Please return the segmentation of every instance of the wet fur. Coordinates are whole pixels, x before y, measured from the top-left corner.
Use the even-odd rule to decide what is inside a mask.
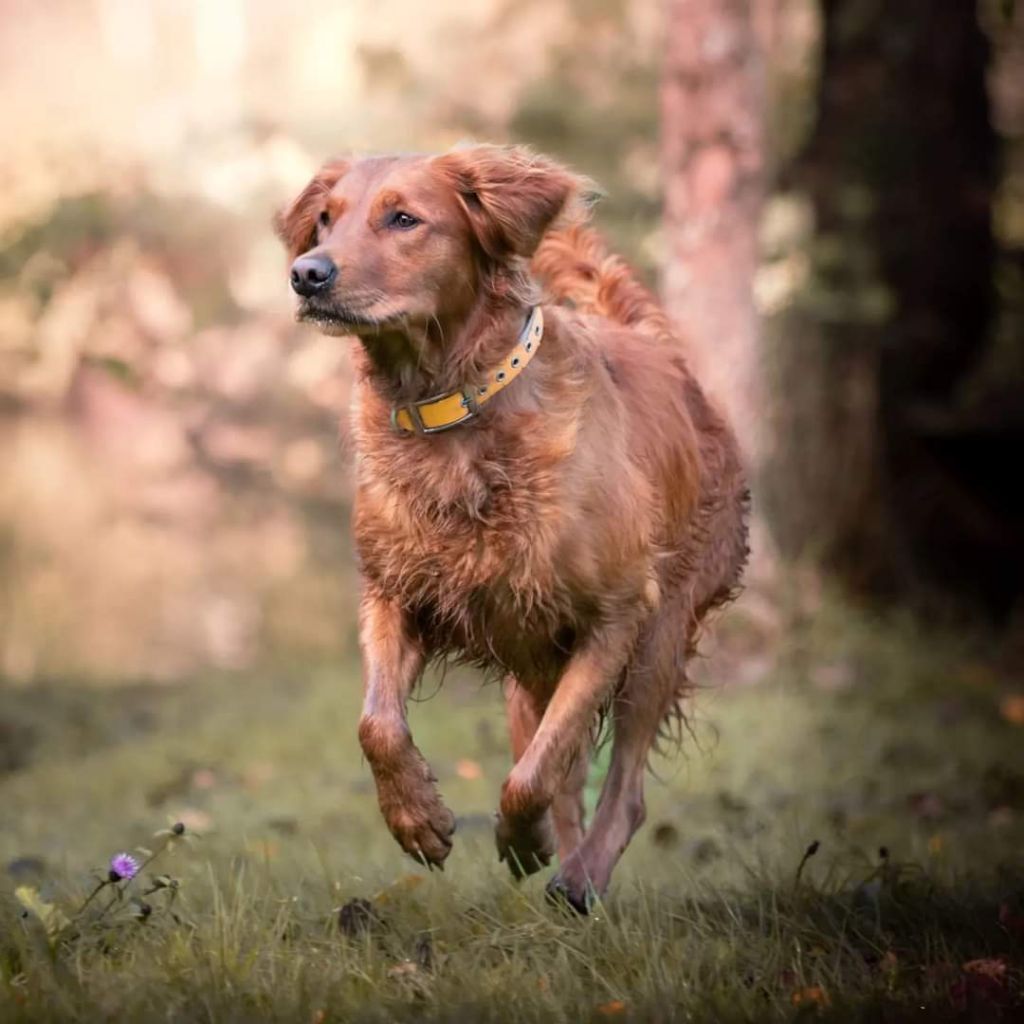
[[[354,534],[364,587],[362,634],[368,697],[359,733],[378,782],[382,811],[403,847],[431,863],[443,862],[450,844],[450,821],[405,726],[403,701],[429,659],[455,657],[505,676],[516,765],[503,790],[497,843],[516,874],[546,864],[556,836],[564,867],[551,885],[574,906],[585,908],[590,890],[603,891],[615,861],[643,816],[641,770],[651,747],[679,715],[687,692],[685,667],[702,619],[735,592],[746,556],[746,487],[732,432],[704,396],[686,365],[685,346],[654,299],[585,222],[589,185],[558,165],[520,150],[482,147],[368,173],[372,181],[397,179],[400,195],[442,197],[434,221],[465,240],[464,266],[449,268],[470,285],[463,309],[439,306],[386,344],[366,332],[358,349],[352,423],[357,458]],[[398,436],[389,424],[392,404],[476,382],[507,353],[539,286],[544,292],[545,334],[529,369],[473,422],[433,437]],[[317,208],[349,169],[346,161],[327,167],[281,219],[278,229],[295,256],[317,241],[341,260],[345,243],[311,232]],[[614,722],[616,749],[597,820],[585,839],[579,795],[591,728],[602,712]],[[418,251],[382,238],[388,280],[402,281],[402,263]]]

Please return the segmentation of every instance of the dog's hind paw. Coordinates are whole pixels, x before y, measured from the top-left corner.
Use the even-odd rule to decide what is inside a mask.
[[[585,884],[579,891],[558,873],[547,884],[545,893],[547,901],[554,906],[571,909],[577,913],[584,916],[588,915],[596,898],[595,892],[589,884]]]
[[[554,837],[549,813],[545,812],[540,817],[525,821],[510,818],[498,814],[496,828],[496,843],[500,860],[506,862],[514,878],[518,880],[534,873],[549,865],[555,851]]]

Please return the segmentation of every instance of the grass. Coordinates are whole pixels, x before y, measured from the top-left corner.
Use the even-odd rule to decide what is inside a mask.
[[[357,666],[209,680],[187,685],[85,691],[68,683],[0,691],[8,773],[1,777],[0,1021],[280,1021],[783,1020],[808,1016],[845,1021],[1024,1018],[1024,731],[999,709],[1020,684],[964,647],[828,606],[811,621],[793,625],[777,664],[759,684],[701,691],[683,757],[657,762],[648,789],[649,821],[623,859],[608,900],[582,921],[544,904],[542,875],[516,887],[495,859],[490,816],[509,759],[498,693],[453,673],[438,696],[412,708],[413,729],[461,823],[445,874],[427,874],[402,856],[387,834],[353,736],[359,703]],[[157,892],[150,917],[139,921],[127,901],[51,948],[39,922],[13,896],[16,885],[37,884],[42,899],[69,908],[81,902],[113,852],[153,843],[152,834],[176,819],[203,838],[178,845],[157,863],[181,882],[173,918]],[[813,840],[821,847],[799,867]]]

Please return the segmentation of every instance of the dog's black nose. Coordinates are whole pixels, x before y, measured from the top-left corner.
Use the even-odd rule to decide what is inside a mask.
[[[331,259],[324,255],[304,255],[295,260],[291,268],[291,285],[294,291],[304,297],[310,297],[329,288],[337,274],[337,268]]]

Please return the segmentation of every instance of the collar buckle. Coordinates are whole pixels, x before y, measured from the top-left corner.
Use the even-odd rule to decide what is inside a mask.
[[[422,436],[441,433],[475,419],[479,413],[481,405],[502,389],[516,377],[531,359],[543,336],[543,314],[540,306],[536,306],[530,312],[516,341],[516,346],[496,371],[492,372],[480,386],[465,385],[457,390],[391,408],[390,425],[396,433],[403,437]],[[434,425],[428,427],[421,410],[429,408],[428,414]]]
[[[422,406],[430,405],[449,396],[443,395],[428,398],[401,406],[392,407],[390,419],[391,425],[396,432],[403,436],[419,435],[424,436],[441,433],[474,419],[479,414],[479,405],[472,386],[465,386],[461,391],[459,403],[466,412],[461,418],[430,427],[425,424],[420,410]],[[405,427],[398,421],[399,414],[404,412],[412,424],[412,431]]]

